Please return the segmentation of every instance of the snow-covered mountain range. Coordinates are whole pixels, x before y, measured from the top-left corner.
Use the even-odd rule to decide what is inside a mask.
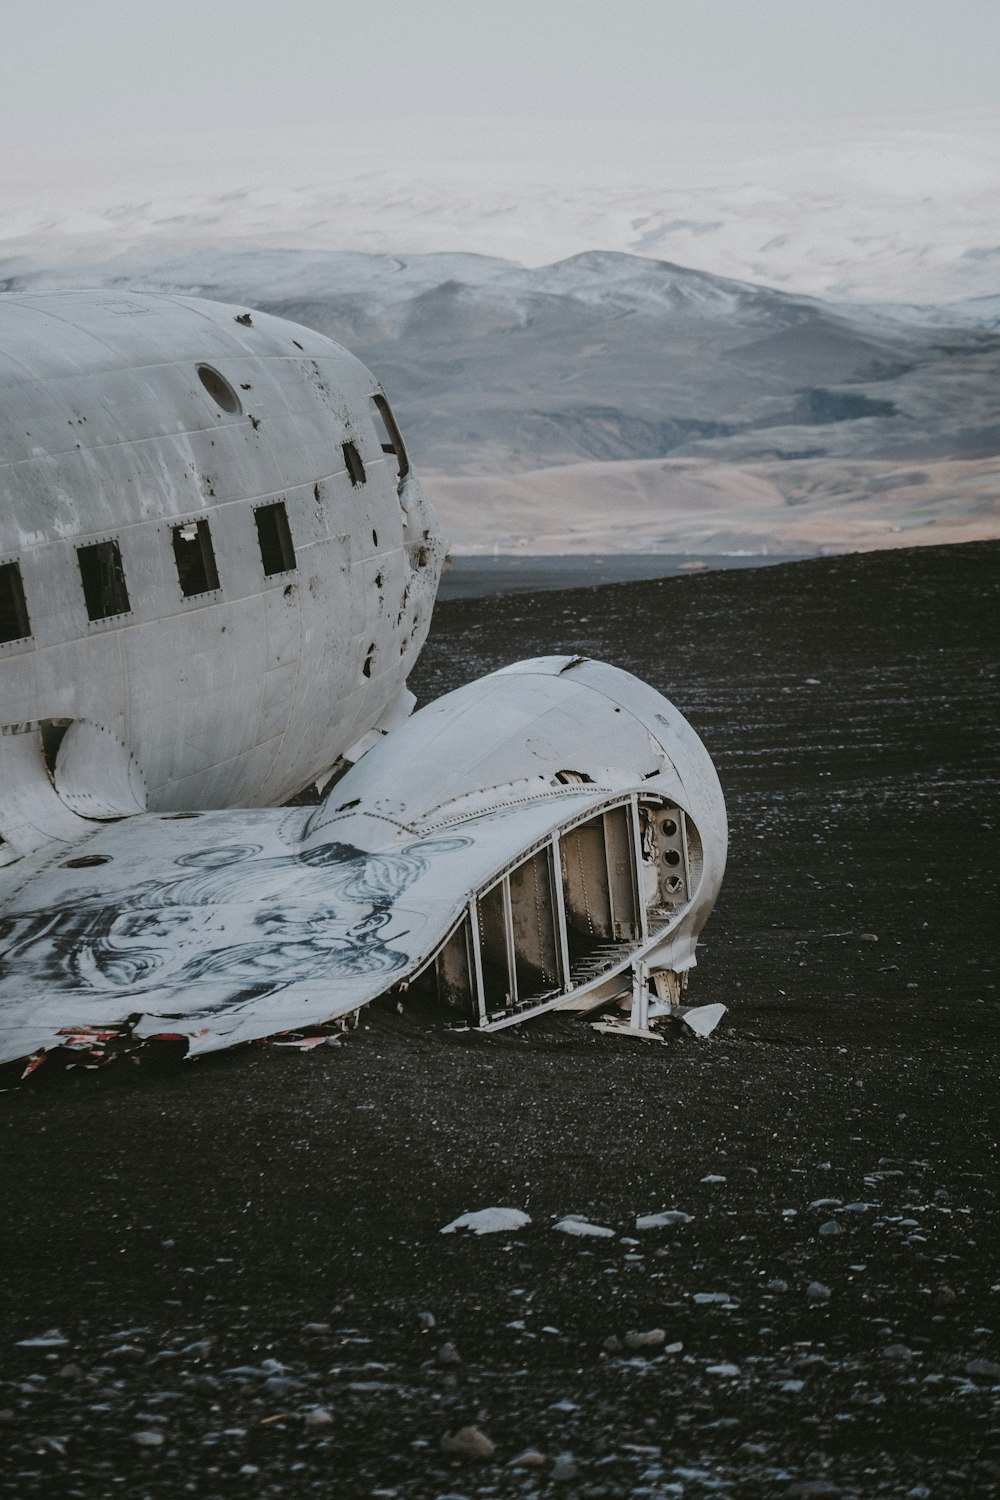
[[[176,290],[267,308],[320,329],[354,349],[385,381],[410,444],[461,550],[823,550],[1000,535],[1000,110],[931,119],[758,128],[504,123],[503,132],[431,122],[345,125],[335,139],[251,130],[234,139],[116,143],[67,158],[7,156],[0,167],[0,289],[93,285]]]
[[[501,258],[534,267],[590,251],[619,251],[673,262],[718,276],[839,300],[933,304],[994,295],[1000,290],[1000,109],[931,116],[766,124],[578,121],[346,121],[284,135],[278,127],[252,126],[237,135],[206,130],[186,138],[113,141],[65,152],[7,152],[0,163],[0,257],[23,268],[59,265],[70,268],[121,257],[125,263],[228,250],[352,251],[408,257],[442,251]]]
[[[970,538],[1000,533],[1000,349],[994,298],[936,309],[830,303],[617,252],[588,252],[540,269],[468,254],[381,256],[315,251],[195,251],[158,260],[149,247],[142,253],[71,265],[0,264],[11,291],[86,282],[155,290],[179,290],[268,309],[318,328],[352,347],[384,381],[458,550],[812,551]]]

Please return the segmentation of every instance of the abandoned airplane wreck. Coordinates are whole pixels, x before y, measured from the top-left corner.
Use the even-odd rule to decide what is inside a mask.
[[[356,359],[325,337],[276,318],[188,298],[90,292],[0,297],[0,978],[0,1061],[32,1068],[50,1053],[93,1060],[157,1043],[182,1056],[347,1022],[383,995],[428,1009],[447,1024],[495,1030],[550,1011],[611,1012],[641,1032],[656,1018],[679,1013],[699,934],[720,889],[727,849],[724,799],[708,752],[679,712],[659,693],[616,667],[574,657],[518,662],[413,713],[405,678],[424,640],[446,548],[381,387]],[[319,806],[280,805],[314,783],[327,786]]]

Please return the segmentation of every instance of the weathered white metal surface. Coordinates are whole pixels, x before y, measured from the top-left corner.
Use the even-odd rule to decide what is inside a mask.
[[[318,334],[276,318],[188,298],[102,292],[0,298],[0,1062],[89,1041],[68,1034],[89,1030],[138,1038],[171,1035],[193,1053],[349,1017],[387,991],[432,1004],[454,1024],[496,1029],[552,1009],[624,1008],[641,1032],[653,1010],[679,1007],[698,935],[719,890],[726,854],[726,817],[715,768],[691,727],[661,695],[617,668],[573,657],[524,661],[446,696],[414,717],[406,677],[426,633],[445,549],[380,386],[350,354]],[[312,780],[332,785],[319,809],[275,807]]]
[[[0,847],[0,863],[8,863],[35,849],[51,846],[68,846],[92,833],[94,825],[70,808],[55,790],[44,747],[42,724],[30,723],[0,726],[0,827],[3,831]]]
[[[385,451],[380,384],[351,354],[315,331],[263,314],[186,297],[105,291],[0,296],[0,567],[15,564],[23,590],[28,632],[0,641],[0,737],[41,721],[83,721],[125,750],[116,769],[80,780],[81,744],[53,782],[24,742],[0,758],[0,847],[4,859],[90,831],[85,819],[126,811],[137,778],[152,810],[277,804],[325,773],[402,700],[406,676],[426,636],[444,549],[432,511],[402,452]],[[119,549],[128,609],[90,619],[77,548],[112,541]],[[266,574],[254,507],[283,505],[295,564]],[[185,593],[177,555],[186,547],[199,549],[199,522],[207,524],[218,587]]]
[[[183,1034],[193,1053],[329,1021],[411,981],[415,992],[435,974],[438,1000],[466,1025],[501,1025],[568,1004],[592,1009],[632,986],[636,966],[684,971],[693,964],[697,935],[714,902],[725,862],[726,824],[721,792],[707,752],[681,716],[663,697],[619,669],[570,658],[545,658],[500,672],[438,700],[393,731],[341,778],[318,809],[221,810],[189,815],[144,813],[101,827],[71,851],[39,851],[0,871],[0,1061],[58,1045],[64,1028],[113,1026],[135,1017],[135,1035]],[[511,959],[507,988],[489,971],[493,912],[505,912]],[[659,836],[672,860],[681,825],[689,841],[684,888],[675,899],[667,892],[675,867],[660,853]],[[449,966],[463,931],[476,960],[456,988]],[[551,936],[548,960],[537,936],[545,923]]]

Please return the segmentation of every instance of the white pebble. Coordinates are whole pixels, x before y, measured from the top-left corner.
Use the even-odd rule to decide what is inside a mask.
[[[650,1230],[674,1226],[680,1224],[685,1224],[691,1221],[691,1215],[677,1210],[667,1210],[637,1217],[634,1225],[638,1231]]]
[[[590,1237],[611,1238],[615,1237],[615,1231],[610,1228],[592,1223],[579,1216],[568,1216],[553,1224],[553,1229],[568,1235],[580,1237]]]
[[[463,1214],[441,1229],[441,1234],[449,1234],[465,1229],[477,1235],[492,1233],[517,1231],[532,1222],[529,1215],[518,1209],[501,1207],[492,1207]]]

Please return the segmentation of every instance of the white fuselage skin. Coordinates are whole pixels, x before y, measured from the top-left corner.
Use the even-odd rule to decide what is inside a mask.
[[[151,811],[277,805],[323,775],[384,716],[404,709],[406,677],[426,637],[445,547],[395,432],[376,429],[381,386],[356,358],[317,332],[268,315],[186,297],[96,291],[0,296],[0,579],[7,588],[6,636],[11,637],[11,589],[19,589],[26,633],[0,641],[0,740],[48,723],[86,722],[101,729],[109,757],[121,755]],[[117,545],[128,609],[93,617],[78,549],[111,541]],[[206,522],[217,586],[185,593],[177,554],[204,538]],[[8,757],[6,797],[0,787],[0,840],[31,845],[33,833],[4,829],[4,807],[28,805],[11,784],[23,755]],[[287,529],[276,569],[273,516],[269,559],[256,510],[275,505]]]
[[[677,1007],[726,864],[726,812],[708,751],[672,703],[622,670],[578,657],[545,657],[515,664],[437,700],[411,719],[406,679],[427,632],[445,550],[380,387],[362,364],[325,337],[272,316],[182,297],[78,292],[0,297],[0,1061],[36,1061],[48,1051],[90,1054],[99,1031],[132,1042],[168,1036],[193,1052],[336,1021],[412,981],[452,1022],[495,1029],[553,1009],[628,1008],[631,1027],[647,1034],[652,985],[663,1015]],[[351,761],[317,810],[282,804]]]

